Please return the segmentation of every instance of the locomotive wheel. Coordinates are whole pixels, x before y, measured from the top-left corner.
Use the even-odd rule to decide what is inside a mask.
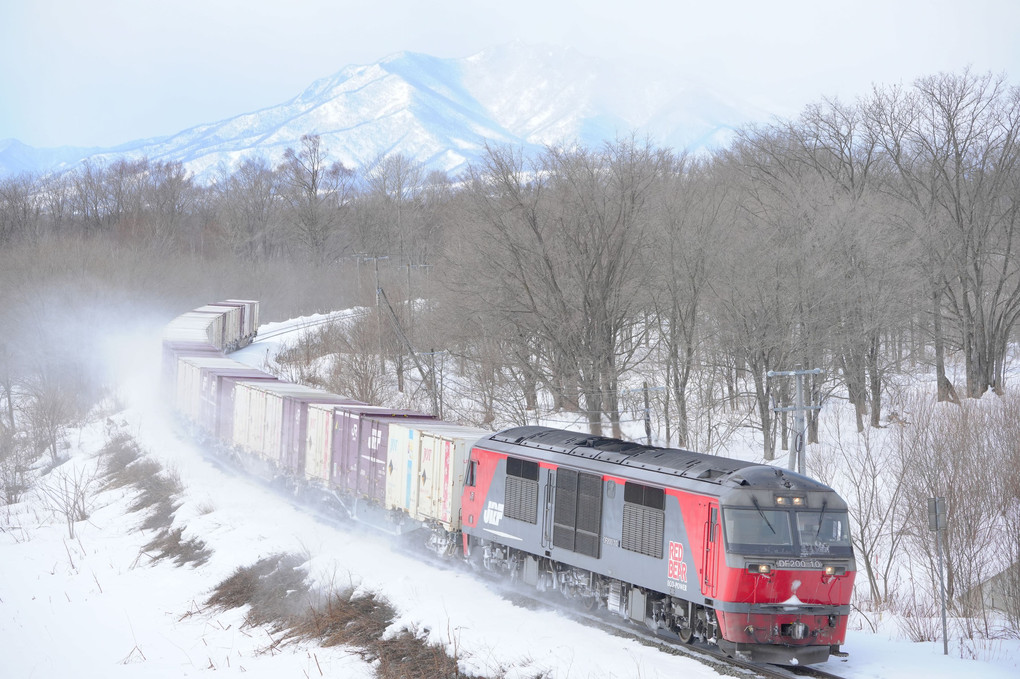
[[[691,602],[686,602],[686,622],[680,624],[676,631],[681,642],[688,645],[693,640],[695,631],[695,624],[694,607]]]

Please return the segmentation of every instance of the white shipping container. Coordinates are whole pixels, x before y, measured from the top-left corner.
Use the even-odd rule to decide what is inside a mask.
[[[391,423],[389,434],[389,456],[387,473],[386,504],[388,508],[405,511],[410,517],[420,521],[433,520],[449,530],[460,529],[461,492],[468,457],[474,443],[492,432],[443,422],[410,425]]]
[[[229,299],[224,302],[235,304],[243,304],[245,308],[242,329],[243,337],[254,337],[258,329],[259,321],[259,302],[256,300]]]
[[[184,356],[179,359],[178,365],[177,388],[175,405],[176,409],[189,419],[196,422],[200,421],[203,403],[208,402],[214,402],[217,396],[215,392],[215,382],[207,377],[203,382],[202,375],[203,371],[210,369],[247,369],[246,365],[225,357]]]
[[[241,307],[214,305],[199,306],[193,313],[205,314],[217,318],[213,331],[213,338],[217,347],[223,349],[240,339],[242,312]]]
[[[213,343],[213,326],[215,326],[215,318],[207,314],[196,314],[189,312],[173,320],[165,329],[163,335],[164,341],[181,341],[188,342]]]
[[[234,416],[233,420],[234,428],[232,440],[232,444],[261,458],[265,457],[265,442],[267,435],[266,431],[269,425],[267,417],[267,395],[259,381],[245,381],[236,383],[234,394]]]
[[[413,510],[417,503],[420,438],[420,432],[415,425],[391,423],[389,427],[388,454],[386,491],[386,508],[401,510],[413,516]]]

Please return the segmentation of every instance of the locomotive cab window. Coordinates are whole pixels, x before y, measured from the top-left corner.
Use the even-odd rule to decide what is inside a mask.
[[[537,522],[538,488],[539,468],[537,462],[530,461],[508,456],[506,463],[506,478],[504,504],[504,516],[534,524]]]

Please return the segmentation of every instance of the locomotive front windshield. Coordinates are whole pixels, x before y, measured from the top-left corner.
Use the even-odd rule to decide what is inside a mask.
[[[725,538],[729,549],[741,553],[767,555],[815,556],[849,556],[851,552],[848,515],[845,511],[820,511],[724,507],[723,511]]]
[[[797,523],[801,554],[808,556],[849,556],[851,551],[848,514],[844,512],[828,512],[824,511],[801,511],[795,512]]]
[[[770,554],[794,554],[794,541],[790,519],[790,512],[785,510],[730,508],[724,508],[725,535],[730,548],[737,551]]]

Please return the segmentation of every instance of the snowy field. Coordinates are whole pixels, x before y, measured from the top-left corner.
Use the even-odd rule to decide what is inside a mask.
[[[75,525],[76,537],[69,540],[66,523],[40,493],[29,493],[20,504],[0,508],[0,679],[243,676],[249,679],[299,677],[373,677],[375,669],[353,649],[292,642],[274,650],[270,631],[245,627],[243,610],[221,611],[204,606],[213,588],[238,568],[279,552],[300,554],[315,583],[338,589],[350,585],[385,597],[398,612],[394,627],[413,628],[457,655],[463,671],[486,676],[575,678],[600,677],[715,677],[716,673],[703,665],[586,626],[556,612],[527,610],[513,604],[492,586],[464,572],[429,565],[396,549],[384,536],[327,525],[249,479],[232,475],[207,461],[196,447],[180,437],[151,393],[157,376],[158,346],[150,340],[144,357],[148,371],[123,376],[124,411],[70,433],[70,460],[40,481],[45,484],[97,468],[95,454],[115,431],[133,435],[148,455],[179,476],[185,490],[174,519],[186,538],[200,538],[213,553],[204,565],[176,567],[168,560],[154,561],[140,551],[153,535],[138,528],[144,516],[128,511],[134,493],[125,489],[92,492],[90,518]],[[916,644],[904,641],[893,620],[880,621],[878,634],[853,618],[845,647],[850,658],[830,660],[823,668],[850,679],[916,677],[931,679],[977,676],[994,679],[1020,676],[1020,643],[1005,640],[981,647],[977,659],[960,659],[974,653],[955,647],[944,658],[941,643]],[[234,356],[260,367],[273,342],[261,342]]]

